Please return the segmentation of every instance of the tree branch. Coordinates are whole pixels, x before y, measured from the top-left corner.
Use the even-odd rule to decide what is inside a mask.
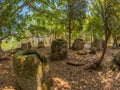
[[[19,36],[16,34],[10,34],[5,36],[4,36],[0,38],[0,42],[1,41],[11,36],[20,38],[21,39],[25,39],[30,38],[35,36],[33,36],[23,37]]]
[[[26,5],[30,2],[29,0],[25,2],[24,1],[23,5],[19,6],[13,13],[15,13]]]
[[[31,8],[38,12],[39,12],[39,9],[36,8],[29,3],[27,5]]]

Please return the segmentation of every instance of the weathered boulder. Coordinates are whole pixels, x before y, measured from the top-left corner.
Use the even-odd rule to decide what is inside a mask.
[[[96,48],[95,47],[91,47],[89,54],[96,54]]]
[[[83,50],[84,48],[84,46],[85,42],[81,39],[76,39],[73,44],[72,47],[73,50]]]
[[[63,39],[57,39],[53,41],[51,46],[51,50],[50,59],[53,60],[61,60],[66,58],[67,56],[67,52],[68,54],[67,49],[67,41]]]
[[[101,51],[102,49],[102,44],[103,44],[101,39],[94,39],[93,46],[91,46],[96,48],[96,50]]]
[[[44,48],[45,46],[43,41],[39,42],[38,43],[38,48]]]
[[[26,50],[24,49],[28,49],[28,44],[26,43],[22,43],[21,45],[21,49]]]
[[[53,84],[52,79],[50,75],[49,66],[47,61],[45,57],[46,56],[39,55],[36,51],[30,50],[20,50],[22,51],[18,51],[14,56],[13,59],[13,63],[14,71],[16,76],[17,82],[22,90],[51,90],[52,82]]]
[[[120,66],[120,52],[119,52],[114,56],[113,63],[114,63],[119,66]]]

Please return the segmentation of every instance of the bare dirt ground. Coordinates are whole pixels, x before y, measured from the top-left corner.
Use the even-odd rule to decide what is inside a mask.
[[[93,61],[98,60],[101,54],[101,52],[97,52],[97,54],[95,55],[88,55],[90,54],[84,55],[78,55],[76,51],[69,50],[68,56],[67,59],[59,61],[50,61],[49,59],[50,68],[54,82],[53,90],[120,90],[120,72],[119,70],[115,71],[110,70],[112,69],[98,70],[91,71],[89,70],[85,70],[85,68],[89,66]],[[0,61],[0,90],[15,90],[16,82],[13,70],[12,64],[12,60],[4,60]],[[108,49],[105,60],[105,64],[109,66],[110,64],[111,59],[113,58],[111,54],[112,53],[116,54],[119,50],[113,49]],[[81,66],[75,66],[69,65],[68,66],[67,61],[71,61],[70,60],[80,61],[80,62],[85,64]],[[49,48],[45,48],[43,49],[39,49],[38,51],[46,55],[47,58],[49,58],[50,50]]]

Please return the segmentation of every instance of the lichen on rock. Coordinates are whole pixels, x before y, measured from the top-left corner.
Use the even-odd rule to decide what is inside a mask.
[[[101,39],[95,38],[92,44],[93,44],[92,47],[95,47],[97,51],[101,51],[103,46],[102,44],[103,44]]]
[[[67,41],[63,39],[57,39],[53,41],[51,46],[51,50],[50,59],[53,60],[61,60],[66,58],[67,56],[68,51],[67,50]]]
[[[85,49],[84,48],[84,44],[85,44],[84,40],[78,38],[73,42],[72,49],[76,51],[81,50]]]
[[[36,51],[32,50],[26,50],[24,51],[22,50],[18,52],[14,55],[13,59],[13,63],[14,71],[15,72],[17,81],[20,87],[24,90],[51,90],[52,83],[52,79],[50,74],[49,67],[47,60],[44,55],[39,55]],[[42,83],[45,82],[47,83]]]

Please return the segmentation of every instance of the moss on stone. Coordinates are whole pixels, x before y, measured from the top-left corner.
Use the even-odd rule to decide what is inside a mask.
[[[84,45],[85,43],[83,39],[76,38],[78,39],[75,39],[74,43],[73,41],[72,49],[76,51],[81,50],[85,49],[84,48]]]
[[[67,41],[63,39],[57,39],[53,41],[51,46],[51,50],[50,59],[53,60],[61,60],[66,58],[67,56],[67,52],[68,54],[67,49]]]
[[[102,49],[102,39],[96,38],[95,38],[92,44],[92,47],[95,47],[97,51],[101,51]]]
[[[42,82],[44,82],[42,81],[47,82],[45,88],[46,86],[48,88],[46,89],[45,90],[46,90],[50,90],[50,88],[48,89],[49,86],[50,87],[51,87],[50,83],[52,82],[49,80],[52,80],[51,76],[49,72],[51,71],[49,71],[49,67],[46,57],[43,55],[39,55],[36,51],[32,50],[22,50],[18,52],[14,55],[13,61],[13,65],[16,76],[16,78],[19,84],[23,90],[37,90],[38,87],[39,89],[42,90],[44,90],[43,88],[42,87]],[[42,88],[43,89],[41,89],[40,88]]]

